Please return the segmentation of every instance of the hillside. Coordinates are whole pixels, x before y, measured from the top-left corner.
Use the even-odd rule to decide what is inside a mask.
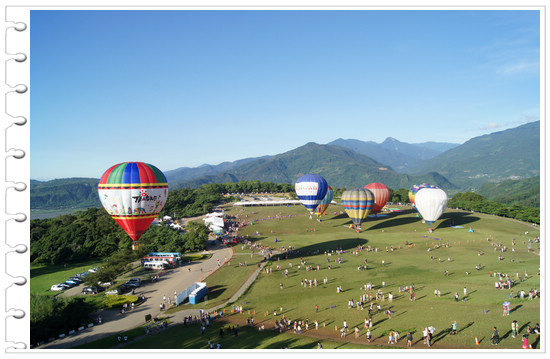
[[[184,181],[189,181],[203,177],[213,178],[220,174],[230,171],[235,168],[250,162],[269,157],[270,156],[265,157],[251,158],[243,159],[231,162],[226,162],[216,165],[205,164],[195,168],[187,167],[183,167],[164,172],[165,175],[168,181],[172,183]],[[197,183],[202,184],[200,179]]]
[[[514,204],[531,207],[540,207],[540,176],[519,180],[508,180],[497,183],[486,183],[481,186],[477,193],[485,197],[489,200],[509,205]]]
[[[412,176],[398,173],[388,166],[380,163],[369,157],[360,154],[352,150],[338,146],[324,145],[313,143],[308,144],[284,153],[250,162],[235,168],[229,172],[214,176],[200,178],[202,183],[222,182],[230,178],[236,180],[257,180],[261,182],[293,183],[301,176],[308,173],[316,173],[321,175],[332,185],[340,188],[361,187],[372,182],[381,182],[394,189],[407,188],[416,183],[427,182],[433,183],[445,189],[456,189],[457,187],[442,176],[436,173]],[[178,182],[174,187],[187,186],[197,183],[197,179],[190,181]]]
[[[399,141],[389,136],[385,141],[379,144],[372,141],[363,141],[352,139],[338,139],[328,144],[347,148],[364,155],[370,157],[379,162],[388,165],[398,172],[403,172],[408,168],[416,166],[426,160],[434,157],[451,148],[458,146],[458,144],[431,142],[416,144],[411,144]]]
[[[443,153],[408,170],[407,173],[418,174],[434,171],[439,173],[447,178],[453,183],[464,189],[475,189],[480,188],[482,184],[491,181],[497,182],[509,179],[527,178],[540,175],[540,120],[514,128],[474,138],[461,145]]]
[[[32,180],[30,186],[30,209],[62,209],[74,207],[76,208],[93,207],[101,207],[97,190],[99,179],[87,178],[70,178],[66,179],[58,179],[44,182]]]

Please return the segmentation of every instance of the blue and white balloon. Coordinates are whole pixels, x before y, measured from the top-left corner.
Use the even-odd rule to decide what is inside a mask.
[[[328,188],[328,183],[322,176],[314,174],[307,174],[297,179],[295,186],[295,190],[298,197],[309,212],[313,214],[315,210],[318,205],[324,198],[327,192]]]

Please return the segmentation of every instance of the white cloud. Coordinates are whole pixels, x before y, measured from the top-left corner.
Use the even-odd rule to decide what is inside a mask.
[[[502,127],[503,126],[495,122],[492,122],[487,125],[479,129],[484,130],[494,129]]]
[[[497,69],[498,73],[506,75],[512,75],[522,73],[535,73],[540,71],[539,63],[534,61],[530,62],[522,60],[516,63],[503,65]]]

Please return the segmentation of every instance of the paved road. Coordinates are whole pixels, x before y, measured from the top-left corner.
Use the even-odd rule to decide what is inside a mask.
[[[218,268],[218,259],[222,264],[232,258],[232,249],[215,241],[209,241],[208,252],[212,254],[211,258],[203,261],[198,261],[169,271],[156,282],[148,282],[136,290],[135,295],[145,295],[146,301],[138,306],[134,310],[123,315],[117,310],[104,310],[99,313],[102,318],[102,324],[91,327],[61,339],[39,346],[38,348],[58,349],[69,348],[128,330],[139,326],[145,323],[145,315],[149,314],[154,318],[161,314],[160,307],[165,295],[167,299],[166,305],[168,309],[168,298],[174,301],[174,291],[181,292],[196,282],[203,281],[207,276]],[[185,316],[198,315],[198,310],[184,310],[172,315],[172,322],[181,322]],[[248,280],[255,280],[254,276]]]

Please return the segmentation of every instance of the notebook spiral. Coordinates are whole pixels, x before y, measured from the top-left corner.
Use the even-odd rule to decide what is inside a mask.
[[[3,288],[2,298],[3,318],[1,348],[4,353],[16,352],[29,348],[29,324],[27,299],[29,290],[28,285],[29,273],[27,269],[29,246],[29,222],[28,218],[29,196],[29,133],[28,116],[29,106],[29,70],[28,45],[29,29],[27,25],[28,20],[20,17],[21,12],[11,12],[5,7],[3,27],[4,33],[4,78],[2,82],[4,96],[2,122],[4,130],[4,155],[2,197],[5,204],[1,232],[5,234],[2,243],[2,250],[4,262],[0,282]]]

